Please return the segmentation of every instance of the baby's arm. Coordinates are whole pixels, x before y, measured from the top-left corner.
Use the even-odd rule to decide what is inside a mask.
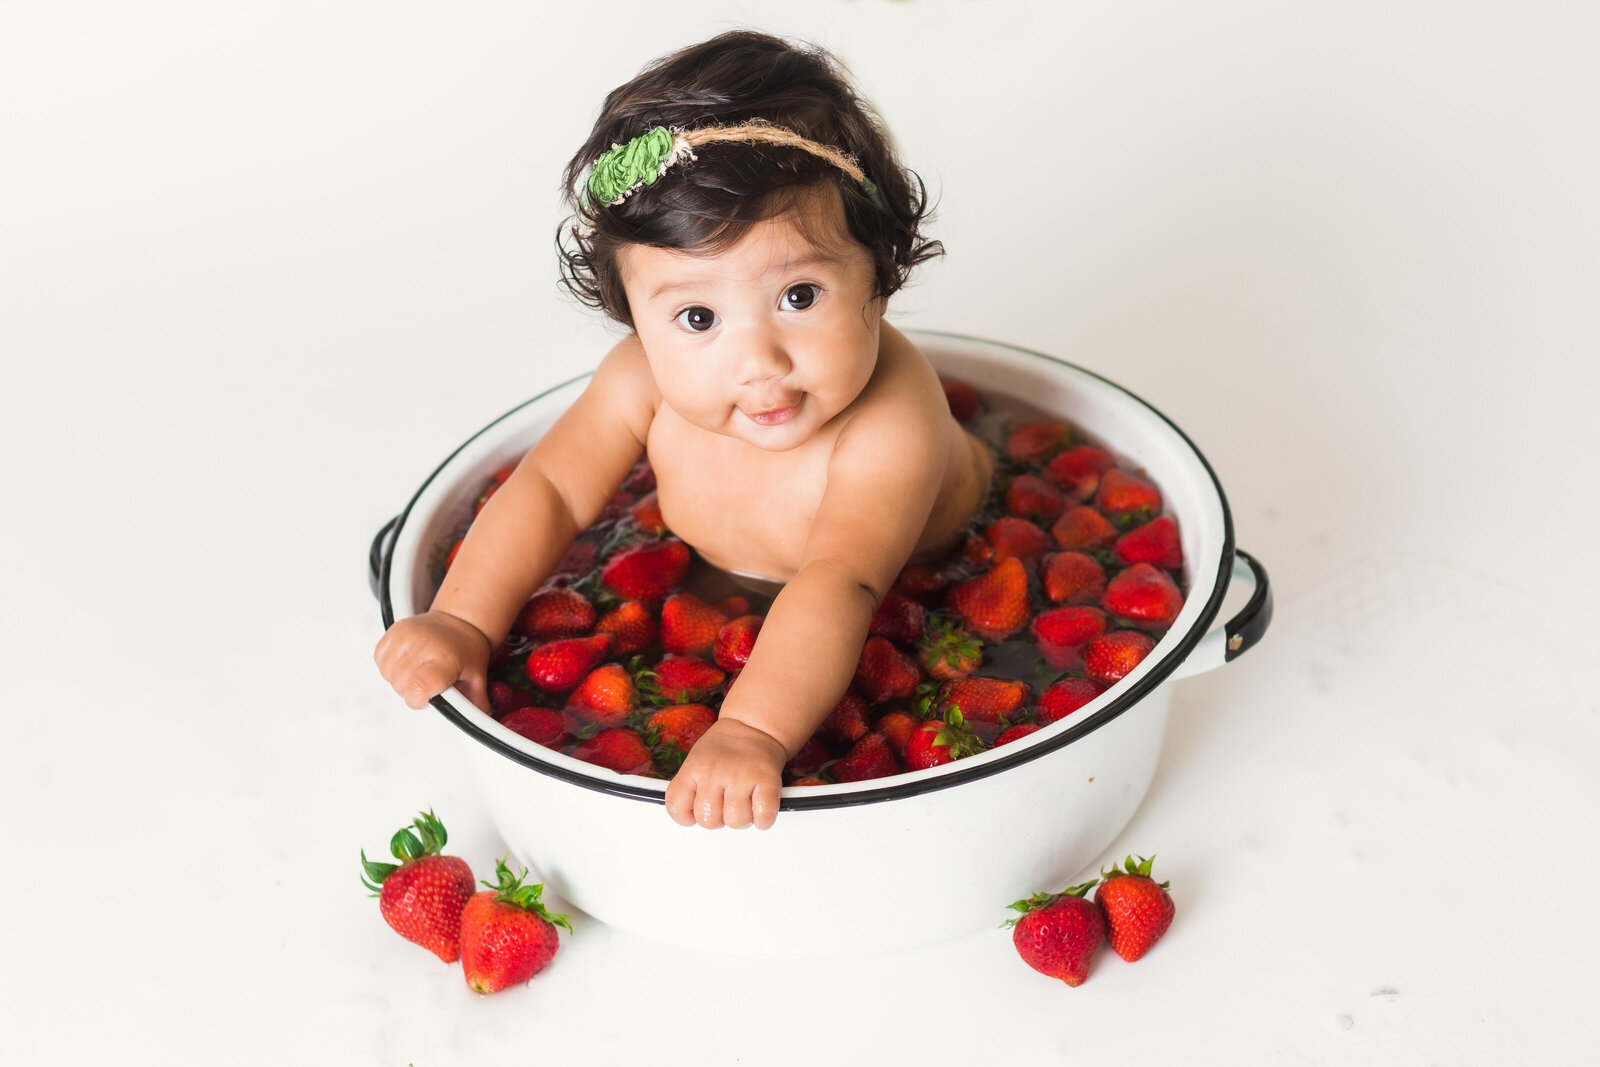
[[[658,398],[636,339],[629,337],[604,358],[584,392],[533,447],[507,482],[491,497],[473,523],[428,612],[394,623],[379,642],[373,655],[383,676],[411,707],[419,707],[454,683],[470,701],[487,710],[486,673],[489,654],[504,639],[522,606],[559,561],[571,541],[597,518],[642,451]]]
[[[783,764],[804,744],[850,683],[875,610],[914,548],[940,491],[953,426],[940,392],[930,415],[927,403],[899,403],[861,414],[841,433],[829,466],[827,487],[805,547],[801,567],[774,600],[749,659],[725,698],[717,723],[698,740],[667,790],[668,813],[682,825],[770,828],[776,817]]]

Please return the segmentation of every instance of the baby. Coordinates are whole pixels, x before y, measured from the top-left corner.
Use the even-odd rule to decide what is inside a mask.
[[[663,521],[708,562],[735,574],[781,584],[746,665],[725,697],[717,721],[690,750],[665,794],[668,813],[682,825],[770,828],[777,814],[782,770],[852,681],[871,616],[907,561],[947,551],[986,497],[991,460],[987,448],[954,422],[935,371],[911,342],[883,320],[886,303],[916,264],[943,251],[919,235],[927,203],[922,183],[900,165],[882,129],[829,55],[756,33],[734,31],[667,56],[609,95],[588,142],[566,169],[574,216],[563,250],[563,278],[571,290],[632,330],[601,362],[584,392],[538,442],[476,518],[428,613],[395,622],[376,647],[382,676],[415,708],[452,685],[486,708],[486,661],[575,536],[595,521],[642,452],[651,460]]]

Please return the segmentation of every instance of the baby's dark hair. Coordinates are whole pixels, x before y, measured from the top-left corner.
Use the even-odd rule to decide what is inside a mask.
[[[880,121],[829,52],[752,31],[732,31],[664,57],[609,94],[588,140],[565,168],[564,186],[573,215],[557,231],[563,283],[580,301],[631,327],[632,318],[617,263],[617,250],[630,243],[702,253],[719,251],[735,244],[751,226],[791,209],[809,192],[831,182],[840,190],[848,233],[873,255],[876,297],[888,297],[903,287],[913,266],[944,253],[941,243],[923,238],[919,228],[931,215],[924,182],[901,164]],[[696,147],[694,162],[677,165],[615,206],[586,203],[580,183],[600,154],[659,125],[687,129],[752,122],[767,122],[852,156],[876,188],[877,202],[835,166],[800,148],[768,143],[713,142]]]

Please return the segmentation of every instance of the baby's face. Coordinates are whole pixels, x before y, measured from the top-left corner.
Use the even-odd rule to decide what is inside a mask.
[[[853,402],[869,381],[877,361],[883,300],[875,299],[872,256],[846,232],[837,191],[801,199],[805,209],[833,214],[808,219],[811,238],[786,215],[755,224],[735,246],[710,256],[634,245],[623,248],[618,259],[635,326],[664,400],[693,425],[777,452],[799,446]]]

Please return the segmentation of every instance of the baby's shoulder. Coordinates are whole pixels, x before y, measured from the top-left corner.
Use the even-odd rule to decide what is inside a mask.
[[[642,346],[635,334],[630,333],[609,350],[597,366],[584,393],[585,406],[600,413],[622,418],[642,434],[646,432],[659,406],[661,398]]]

